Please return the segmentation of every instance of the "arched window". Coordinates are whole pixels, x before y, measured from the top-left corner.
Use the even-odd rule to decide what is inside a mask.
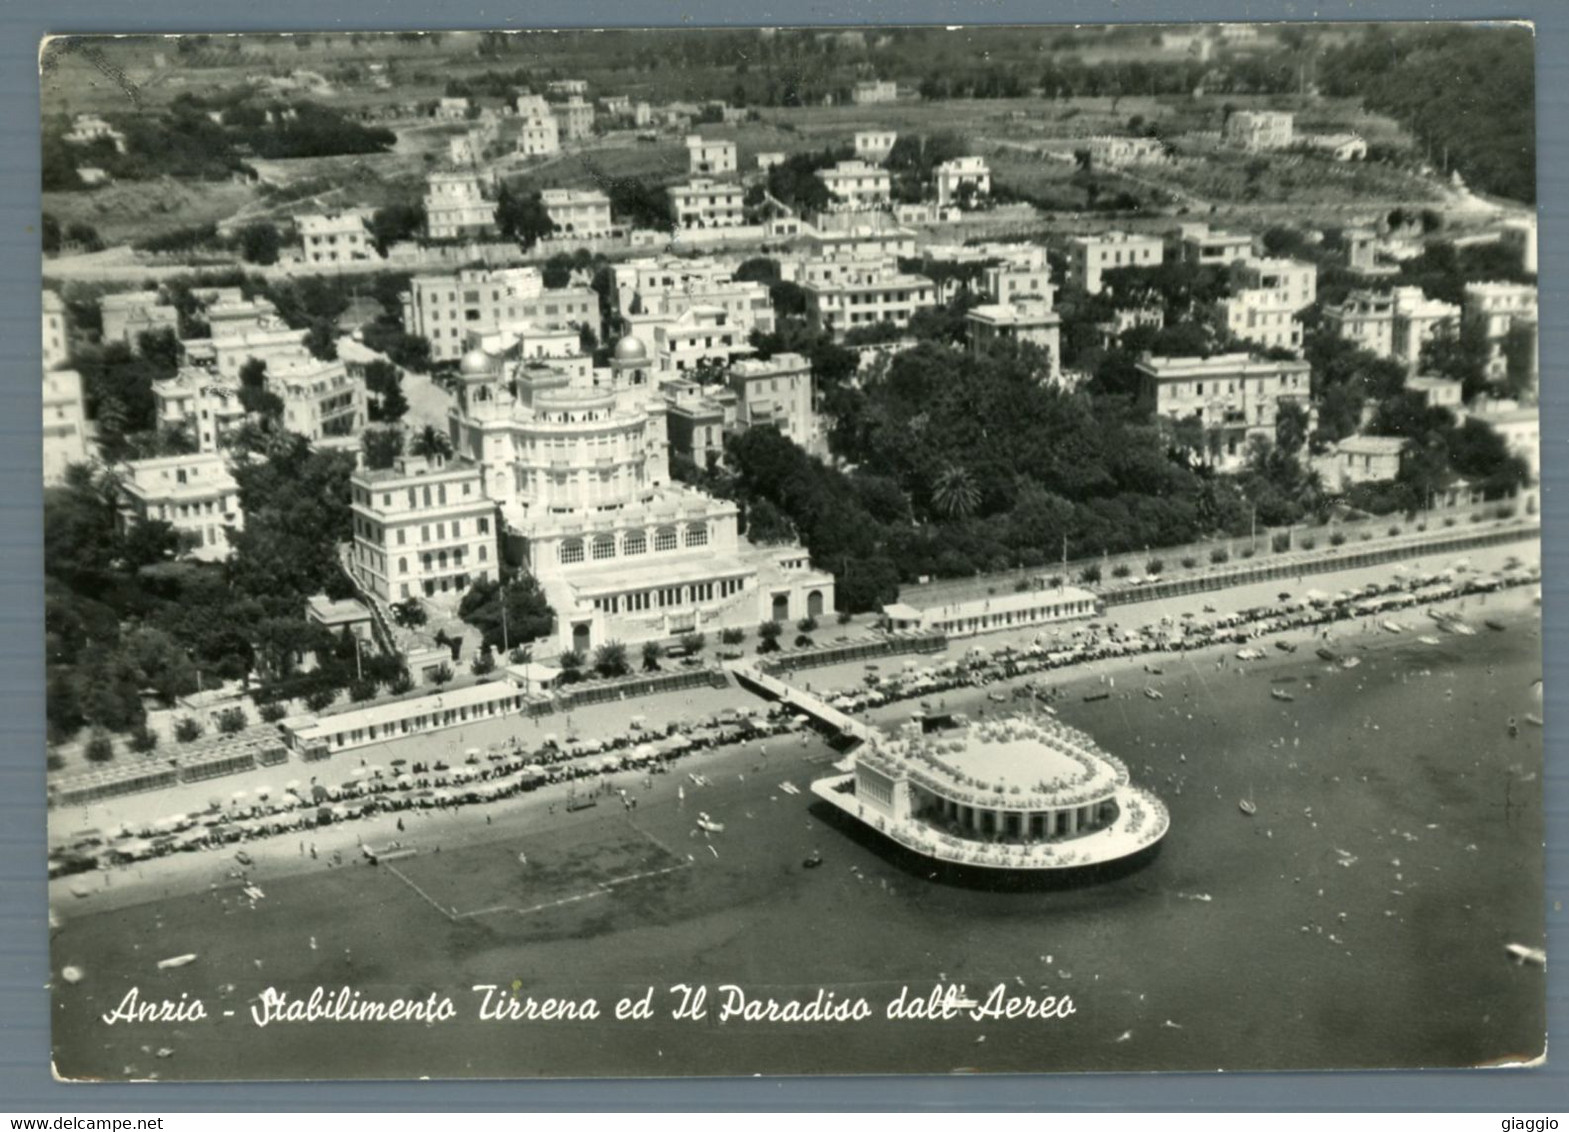
[[[661,527],[656,530],[654,548],[656,552],[674,550],[677,546],[677,530],[673,527]]]
[[[647,543],[646,534],[642,531],[633,531],[626,534],[623,541],[622,555],[640,555],[647,552]]]
[[[558,551],[559,561],[564,564],[577,563],[584,561],[585,553],[584,542],[580,539],[570,539],[561,543]]]
[[[596,560],[607,559],[615,557],[616,546],[615,537],[610,534],[602,534],[595,537],[592,546],[592,557]]]
[[[708,532],[706,524],[700,523],[692,523],[687,525],[685,546],[690,547],[696,547],[705,546],[708,541]]]

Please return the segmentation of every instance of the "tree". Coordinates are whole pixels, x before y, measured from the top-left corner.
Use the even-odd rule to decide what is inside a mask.
[[[554,233],[558,228],[543,204],[541,193],[516,190],[504,183],[498,195],[495,215],[497,226],[504,237],[515,240],[526,250],[542,239]]]
[[[563,674],[563,681],[569,684],[574,683],[582,678],[582,670],[585,660],[583,654],[576,650],[568,650],[558,655],[558,662]]]
[[[100,763],[111,762],[116,755],[112,738],[107,732],[100,728],[95,728],[84,748],[84,753],[89,762]]]
[[[368,405],[368,414],[371,421],[396,422],[402,419],[409,407],[401,385],[402,374],[398,367],[383,359],[376,359],[365,366],[366,389],[371,398]]]
[[[1306,440],[1309,417],[1307,409],[1301,404],[1294,402],[1281,402],[1277,408],[1275,437],[1277,447],[1286,454],[1295,457],[1300,451]]]
[[[287,705],[283,702],[273,701],[261,705],[258,710],[259,717],[264,723],[276,723],[287,717],[288,711]]]
[[[444,685],[449,682],[455,677],[452,668],[448,664],[444,662],[435,669],[431,674],[430,678],[433,684],[440,686]]]
[[[502,649],[548,637],[554,629],[555,615],[536,579],[530,574],[522,573],[503,583],[490,579],[477,580],[459,603],[458,615],[479,630],[484,643],[494,649]],[[501,610],[505,601],[505,618]]]
[[[770,620],[762,622],[759,626],[757,634],[760,639],[766,642],[776,642],[782,634],[783,626],[777,621]]]
[[[939,474],[932,490],[932,502],[939,512],[951,519],[963,519],[973,514],[980,503],[980,492],[971,473],[962,466],[950,465]]]
[[[444,460],[452,456],[453,450],[449,437],[427,423],[408,445],[409,455],[437,460]]]
[[[177,741],[183,744],[187,744],[194,741],[202,736],[203,729],[200,723],[192,717],[186,716],[178,720],[174,728],[174,735]]]
[[[377,210],[373,215],[371,223],[371,232],[378,251],[382,256],[386,256],[392,244],[416,238],[423,232],[426,226],[426,214],[422,203],[394,204]]]
[[[226,735],[238,733],[246,727],[248,722],[244,711],[238,707],[230,707],[220,713],[217,721],[219,732]]]
[[[269,222],[262,221],[247,225],[240,231],[238,239],[243,259],[247,262],[265,266],[275,264],[278,260],[278,256],[282,241],[277,227]]]
[[[657,641],[648,641],[643,645],[641,653],[643,669],[647,671],[657,671],[660,667],[660,661],[663,655],[663,649]]]
[[[399,428],[366,428],[361,436],[361,446],[366,468],[372,470],[391,468],[404,449],[404,436]]]
[[[160,737],[144,723],[132,731],[129,741],[129,746],[135,753],[147,754],[156,749]]]
[[[337,698],[337,689],[329,687],[320,687],[310,692],[305,698],[305,705],[311,712],[319,712],[330,706]]]
[[[706,635],[701,632],[692,632],[683,635],[679,641],[681,649],[689,655],[700,653],[706,646]]]
[[[601,677],[610,678],[626,675],[630,670],[626,646],[619,641],[609,641],[597,648],[594,657],[594,669]]]
[[[391,695],[398,696],[409,692],[413,686],[412,678],[406,669],[400,669],[387,684],[387,690]]]
[[[391,606],[391,610],[395,623],[401,627],[408,628],[417,628],[425,624],[427,620],[427,614],[422,603],[416,598],[411,597]]]
[[[348,688],[350,700],[356,703],[365,702],[374,698],[379,688],[377,681],[370,679],[358,679],[350,683]]]
[[[496,664],[494,654],[489,644],[485,642],[475,654],[470,664],[471,672],[477,676],[484,676],[494,671]]]

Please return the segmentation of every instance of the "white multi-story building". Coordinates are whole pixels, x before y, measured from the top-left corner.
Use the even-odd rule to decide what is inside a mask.
[[[696,178],[685,185],[671,185],[667,191],[678,228],[689,229],[734,227],[742,225],[744,218],[744,193],[740,186],[732,183],[718,182],[704,178]]]
[[[529,156],[546,156],[560,152],[560,125],[550,105],[544,98],[534,95],[520,95],[516,100],[517,133],[515,145],[516,152]]]
[[[360,584],[383,602],[394,603],[413,598],[428,599],[442,608],[455,605],[475,583],[499,575],[499,526],[495,503],[485,496],[482,469],[470,460],[403,456],[390,469],[358,469],[350,479],[353,537],[350,566]]]
[[[616,263],[611,267],[614,302],[617,313],[624,318],[631,316],[645,305],[645,296],[677,292],[698,293],[731,283],[737,262],[732,258],[707,256],[691,257],[661,255],[640,257]]]
[[[1312,460],[1313,468],[1319,472],[1326,487],[1333,492],[1342,492],[1351,487],[1364,483],[1392,481],[1398,477],[1403,453],[1409,443],[1405,437],[1354,435],[1341,440],[1328,452]]]
[[[89,114],[78,114],[74,117],[72,130],[62,136],[62,140],[69,144],[87,145],[100,140],[111,140],[117,152],[123,154],[127,151],[124,135],[101,117]]]
[[[976,196],[989,196],[992,190],[990,169],[984,158],[976,156],[962,156],[943,163],[935,167],[932,174],[935,185],[938,207],[944,207],[960,203],[962,196],[961,187],[967,184],[972,187]]]
[[[530,321],[548,325],[588,326],[597,332],[599,325],[598,294],[588,287],[545,289],[538,268],[518,268],[502,270],[464,270],[455,274],[414,276],[403,302],[403,324],[408,333],[428,339],[434,361],[458,360],[467,349],[465,335],[470,331],[485,333]]]
[[[101,339],[102,343],[123,342],[138,352],[141,334],[166,330],[178,333],[178,311],[174,306],[161,301],[158,293],[150,291],[132,291],[104,295],[100,301],[100,311],[102,324]]]
[[[284,402],[282,422],[286,429],[316,442],[330,438],[354,436],[363,430],[367,419],[365,382],[350,375],[343,360],[323,361],[313,358],[303,358],[268,368],[267,388]]]
[[[548,93],[569,97],[583,97],[587,95],[588,89],[588,80],[577,79],[549,80],[546,88]]]
[[[470,102],[467,97],[443,97],[438,100],[434,116],[441,121],[462,121],[468,117]]]
[[[610,640],[630,644],[703,631],[823,615],[833,608],[833,577],[811,569],[806,552],[797,546],[753,548],[738,535],[736,506],[670,482],[665,402],[651,381],[649,351],[641,341],[627,337],[616,344],[612,386],[590,387],[546,366],[508,368],[482,352],[465,357],[451,419],[455,447],[483,470],[485,492],[497,503],[523,563],[542,586],[558,620],[552,647],[586,653]]]
[[[239,400],[240,383],[236,378],[219,376],[201,369],[183,367],[173,377],[153,384],[155,419],[160,430],[185,428],[201,453],[212,453],[227,446],[230,434],[244,421],[246,414]]]
[[[1310,262],[1281,258],[1239,258],[1231,262],[1229,269],[1229,282],[1234,293],[1246,290],[1266,290],[1278,292],[1299,311],[1317,302],[1317,265]]]
[[[736,174],[737,169],[737,147],[733,139],[705,139],[698,135],[688,135],[685,140],[689,158],[689,172],[695,176],[711,177]]]
[[[1363,290],[1350,292],[1341,304],[1325,306],[1323,313],[1325,327],[1336,335],[1382,358],[1392,357],[1394,353],[1394,331],[1395,319],[1394,298],[1391,294]]]
[[[858,105],[893,102],[897,101],[898,95],[897,83],[891,80],[866,80],[857,82],[852,89],[852,101]]]
[[[784,164],[787,155],[781,151],[757,152],[755,159],[758,172],[766,173],[773,168]]]
[[[1091,295],[1099,293],[1104,289],[1103,272],[1122,267],[1155,267],[1163,263],[1164,245],[1159,237],[1118,232],[1108,232],[1103,234],[1071,237],[1068,242],[1070,273],[1074,281]]]
[[[613,229],[609,197],[598,190],[557,189],[545,189],[541,194],[541,202],[559,233],[587,237],[607,236]]]
[[[1044,301],[1030,298],[1018,298],[1008,302],[977,305],[965,314],[971,352],[977,355],[985,354],[999,341],[1030,344],[1045,350],[1049,359],[1048,369],[1040,377],[1054,384],[1061,379],[1060,348],[1060,332],[1061,316]]]
[[[1392,349],[1395,357],[1406,364],[1408,371],[1414,372],[1419,365],[1422,348],[1437,335],[1448,332],[1458,332],[1461,319],[1461,309],[1459,305],[1427,297],[1420,287],[1398,287],[1393,290],[1394,314]]]
[[[230,323],[214,329],[212,344],[215,372],[222,378],[236,379],[247,362],[254,359],[262,361],[271,370],[278,365],[308,358],[309,352],[304,343],[308,332],[291,328],[275,315],[265,315],[250,324]]]
[[[122,466],[119,519],[123,530],[143,522],[157,519],[168,523],[191,542],[190,556],[217,562],[229,556],[229,544],[225,528],[240,529],[244,526],[238,487],[224,458],[214,452],[131,461]]]
[[[1228,144],[1252,151],[1280,150],[1290,147],[1294,139],[1294,117],[1292,113],[1280,111],[1234,111],[1226,120],[1223,132],[1224,139]]]
[[[331,214],[303,214],[294,217],[295,227],[300,239],[303,261],[307,263],[341,263],[379,259],[365,216],[360,210]]]
[[[835,166],[818,170],[816,175],[834,197],[836,207],[848,210],[877,210],[889,207],[891,200],[891,177],[887,170],[860,160],[838,162]]]
[[[1042,303],[1048,309],[1053,309],[1056,289],[1051,278],[1051,271],[1044,254],[1044,249],[1033,249],[1041,254],[1038,259],[1021,259],[989,266],[982,271],[982,292],[994,302],[1004,304],[1026,299]]]
[[[42,447],[43,481],[46,486],[62,483],[68,466],[88,463],[85,408],[80,374],[73,370],[56,368],[44,370],[42,391]]]
[[[71,351],[68,320],[64,301],[56,291],[44,290],[42,294],[42,354],[43,370],[48,371],[69,363]]]
[[[1221,328],[1231,336],[1258,347],[1301,350],[1303,342],[1303,326],[1297,315],[1299,308],[1285,291],[1273,289],[1245,289],[1217,302],[1218,320]]]
[[[1478,398],[1471,411],[1470,416],[1488,425],[1503,438],[1510,452],[1526,461],[1533,482],[1540,477],[1540,411],[1535,405],[1522,405],[1516,401],[1507,399]]]
[[[928,277],[884,269],[859,273],[837,282],[805,286],[809,321],[814,329],[826,329],[838,338],[854,327],[889,323],[899,327],[907,326],[912,315],[918,310],[935,306],[937,299],[935,284]]]
[[[869,162],[881,162],[888,157],[896,142],[898,135],[896,131],[887,130],[857,131],[853,139],[855,158]]]
[[[495,235],[495,202],[485,197],[483,175],[471,170],[432,171],[427,178],[427,189],[424,199],[428,237],[433,240],[454,240]]]
[[[560,139],[567,141],[586,139],[592,136],[595,118],[595,109],[593,104],[573,95],[566,103],[556,104],[551,108],[558,124]]]
[[[1459,417],[1464,414],[1463,395],[1463,383],[1457,380],[1430,376],[1408,376],[1405,382],[1405,390],[1421,395],[1426,406],[1430,408],[1446,408]]]
[[[1480,324],[1489,344],[1489,357],[1484,371],[1490,380],[1500,380],[1507,372],[1507,362],[1504,351],[1505,340],[1511,329],[1518,325],[1536,328],[1538,317],[1537,289],[1533,284],[1502,282],[1466,283],[1463,298],[1463,312],[1466,320]]]
[[[1099,169],[1111,169],[1131,166],[1164,163],[1170,159],[1164,144],[1158,138],[1138,136],[1101,136],[1088,138],[1087,146],[1093,167]]]
[[[720,308],[695,306],[687,309],[671,321],[655,327],[654,350],[657,372],[661,375],[676,375],[692,369],[705,361],[725,365],[754,351],[749,341],[750,324],[733,319],[729,313]]]
[[[1245,465],[1249,438],[1259,435],[1273,440],[1278,408],[1288,402],[1310,409],[1310,366],[1305,360],[1263,361],[1243,352],[1209,357],[1144,357],[1136,367],[1157,415],[1168,419],[1175,427],[1176,440],[1205,463],[1223,472],[1237,471]]]
[[[1203,223],[1179,225],[1177,239],[1182,261],[1197,266],[1229,267],[1234,261],[1252,259],[1253,253],[1252,237],[1248,234],[1213,230]]]
[[[686,311],[697,307],[725,312],[733,324],[747,334],[754,330],[770,334],[776,326],[769,288],[765,284],[750,282],[727,282],[639,293],[638,312],[621,320],[642,340],[651,341],[657,339],[657,327],[670,325]]]
[[[743,430],[756,426],[771,426],[812,455],[825,455],[825,448],[815,408],[814,380],[809,360],[797,353],[779,353],[765,360],[746,358],[735,361],[728,370],[726,382],[735,395],[735,429]]]

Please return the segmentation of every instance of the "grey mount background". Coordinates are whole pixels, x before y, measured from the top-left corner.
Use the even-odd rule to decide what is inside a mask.
[[[500,8],[469,0],[433,4],[414,0],[272,0],[260,5],[224,0],[7,0],[0,11],[0,163],[0,659],[0,1110],[18,1114],[237,1111],[689,1110],[790,1109],[1185,1110],[1487,1111],[1525,1115],[1569,1109],[1569,1078],[1563,1051],[1550,1047],[1550,1067],[1536,1070],[1329,1074],[1202,1074],[438,1083],[293,1083],[228,1085],[61,1085],[50,1076],[46,906],[42,622],[39,264],[39,42],[45,34],[549,28],[612,26],[764,26],[1310,20],[1532,19],[1537,31],[1541,318],[1544,550],[1547,566],[1568,564],[1569,392],[1556,384],[1569,332],[1561,305],[1569,272],[1569,200],[1569,4],[1552,0],[1371,0],[1317,4],[1287,0],[1028,0],[780,3],[776,0],[543,0]],[[1569,582],[1549,568],[1544,585],[1549,952],[1569,942],[1569,775],[1562,763],[1569,737]],[[1550,1036],[1569,1035],[1563,966],[1548,967]]]

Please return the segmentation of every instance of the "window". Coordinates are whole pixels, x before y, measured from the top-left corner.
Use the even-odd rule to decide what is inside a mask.
[[[579,563],[584,561],[585,553],[584,542],[580,539],[570,539],[561,544],[558,551],[559,561],[564,564]]]
[[[657,553],[677,549],[677,533],[674,527],[661,527],[656,531],[654,548]]]
[[[595,537],[592,547],[592,556],[596,561],[615,557],[615,537],[610,534],[602,534]]]
[[[641,531],[634,531],[629,533],[624,537],[622,555],[641,555],[647,552],[647,541],[645,533]]]
[[[408,573],[407,558],[399,558],[399,573],[404,574]]]
[[[686,547],[698,547],[707,545],[708,535],[706,524],[692,523],[687,526],[686,533]]]

